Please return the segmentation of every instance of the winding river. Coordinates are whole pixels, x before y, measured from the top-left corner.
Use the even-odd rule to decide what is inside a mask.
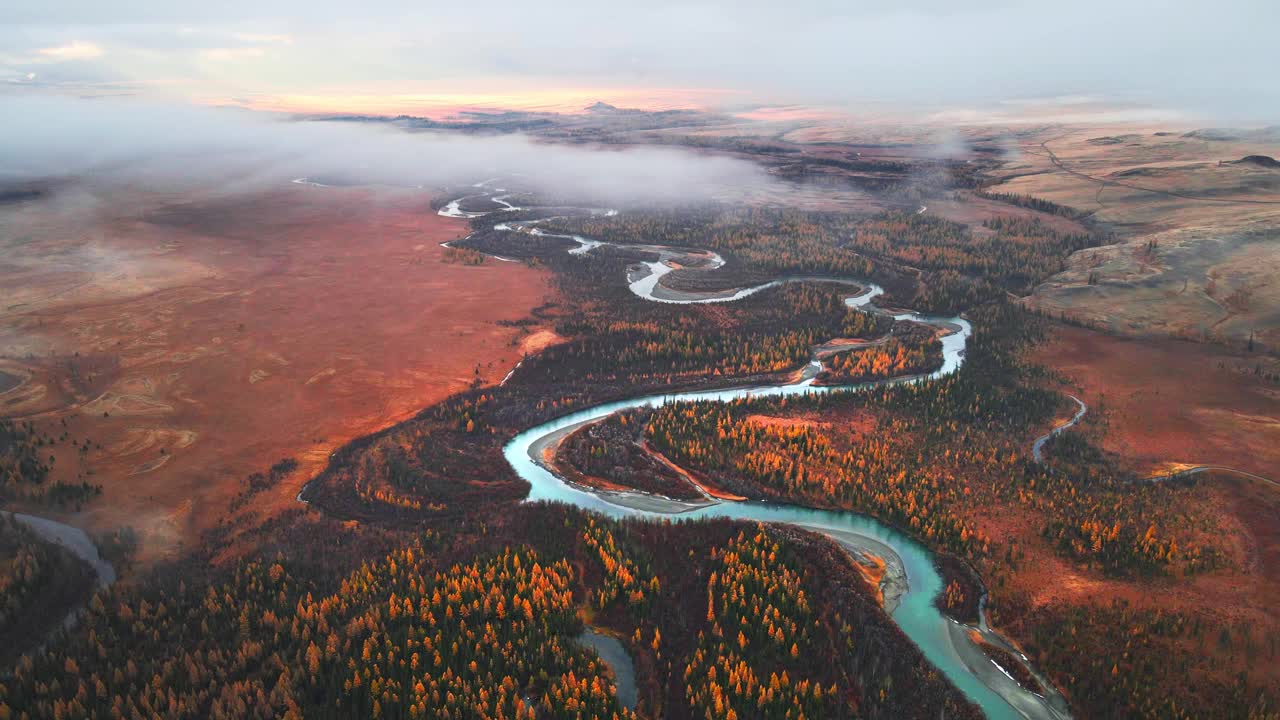
[[[1039,675],[1043,695],[1024,688],[983,652],[970,636],[974,632],[987,642],[1012,651],[1034,673],[1030,663],[982,621],[977,628],[955,622],[941,613],[933,603],[944,587],[931,552],[911,536],[869,517],[854,512],[821,510],[779,503],[718,501],[684,502],[638,492],[600,492],[572,485],[545,463],[544,450],[575,429],[623,410],[683,401],[731,401],[744,398],[855,390],[868,386],[825,387],[812,384],[822,365],[814,360],[796,381],[785,384],[641,396],[580,410],[529,429],[515,436],[504,448],[504,455],[514,470],[532,486],[527,500],[564,502],[614,518],[679,519],[692,520],[716,518],[788,524],[826,534],[854,554],[874,554],[884,559],[899,587],[886,588],[886,603],[894,621],[917,645],[929,661],[991,718],[1070,718],[1068,703]],[[727,293],[690,295],[659,286],[660,278],[673,269],[665,262],[669,255],[689,254],[655,245],[636,246],[660,252],[660,260],[644,264],[627,279],[632,292],[646,300],[680,304],[733,301],[784,282],[833,278],[787,278]],[[948,332],[942,337],[943,367],[929,375],[897,379],[889,382],[917,382],[953,373],[960,367],[971,328],[965,319],[932,317],[906,312],[892,317],[934,325]],[[867,281],[849,279],[841,281],[864,289],[845,303],[883,313],[870,302],[884,291]],[[495,225],[496,230],[550,235],[532,226],[536,221]],[[459,199],[447,204],[439,213],[451,217],[473,218],[489,214],[461,211]],[[573,236],[563,236],[578,243],[569,252],[582,255],[606,243]],[[717,267],[724,261],[711,252],[706,269]],[[502,190],[486,193],[482,182],[477,196],[491,197]],[[500,212],[522,209],[505,202]]]

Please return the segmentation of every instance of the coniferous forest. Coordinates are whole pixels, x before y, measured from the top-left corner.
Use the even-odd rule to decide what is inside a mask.
[[[74,563],[17,527],[0,524],[0,541],[15,554],[3,567],[0,634],[28,646],[0,675],[0,718],[972,718],[981,712],[927,660],[887,613],[877,563],[812,532],[746,522],[612,520],[558,504],[521,503],[529,488],[503,457],[504,444],[526,428],[586,407],[647,393],[795,382],[818,361],[818,385],[863,385],[860,391],[666,404],[613,414],[571,432],[546,451],[545,462],[579,487],[648,493],[690,502],[739,498],[859,512],[905,532],[935,553],[946,584],[938,605],[962,622],[975,622],[979,606],[1082,717],[1275,718],[1272,673],[1251,668],[1280,662],[1277,631],[1100,601],[1048,607],[1034,603],[1031,574],[1044,561],[1120,584],[1144,579],[1170,583],[1212,572],[1226,560],[1213,540],[1214,518],[1196,503],[1197,481],[1142,483],[1099,446],[1103,425],[1086,423],[1049,441],[1043,464],[1030,457],[1031,440],[1066,408],[1057,377],[1026,359],[1049,325],[1010,300],[1062,268],[1067,254],[1103,241],[1098,232],[1067,232],[1027,214],[995,216],[974,227],[904,210],[869,214],[700,206],[603,214],[510,213],[506,221],[546,218],[541,229],[615,243],[572,255],[573,240],[495,228],[493,216],[473,219],[473,234],[451,247],[445,262],[479,264],[494,254],[548,269],[559,293],[530,323],[550,327],[563,340],[525,359],[502,384],[477,386],[337,451],[291,510],[261,518],[254,499],[290,478],[298,463],[287,459],[248,478],[223,522],[195,548],[102,592],[74,585]],[[6,495],[39,492],[45,472],[40,445],[53,441],[27,426],[0,424],[0,480]],[[628,276],[665,253],[681,258],[662,286],[693,297],[785,279],[732,303],[677,304],[645,301],[627,289]],[[16,626],[43,597],[87,597],[79,620],[38,647]],[[943,359],[939,327],[892,317],[901,308],[965,319],[973,328],[958,372],[929,379]],[[635,678],[623,678],[580,638],[587,630],[617,639],[634,662]],[[1028,688],[1040,682],[1006,650],[992,646],[988,653]],[[873,283],[885,293],[860,309],[845,303]],[[992,196],[1060,218],[1057,207]],[[634,708],[621,700],[624,681],[637,689]]]

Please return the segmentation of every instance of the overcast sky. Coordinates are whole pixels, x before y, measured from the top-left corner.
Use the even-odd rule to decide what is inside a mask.
[[[400,110],[456,102],[571,105],[591,96],[615,102],[741,106],[753,103],[800,103],[857,108],[873,101],[933,108],[989,104],[1015,99],[1080,96],[1193,111],[1207,118],[1280,123],[1280,42],[1280,3],[1275,0],[1092,0],[1015,2],[996,0],[763,0],[607,2],[596,0],[488,0],[484,3],[428,0],[317,0],[186,2],[182,0],[50,0],[0,3],[0,83],[89,92],[143,92],[197,100],[307,109]]]

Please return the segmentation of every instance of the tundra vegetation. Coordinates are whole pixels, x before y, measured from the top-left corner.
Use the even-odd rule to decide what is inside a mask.
[[[571,256],[572,240],[496,229],[494,216],[479,219],[445,262],[470,264],[491,253],[549,268],[562,292],[537,318],[567,340],[526,358],[502,385],[480,385],[427,408],[411,419],[339,449],[304,492],[308,505],[255,524],[252,512],[227,516],[196,552],[153,570],[148,580],[97,593],[77,625],[19,660],[0,677],[0,717],[670,717],[674,718],[977,717],[979,712],[936,672],[882,610],[880,596],[846,552],[827,540],[798,530],[735,522],[665,523],[608,520],[559,505],[519,503],[528,489],[501,455],[506,441],[529,426],[597,403],[662,390],[776,382],[793,377],[825,346],[825,383],[873,382],[863,392],[678,404],[617,414],[565,440],[554,460],[581,476],[678,497],[697,497],[687,478],[742,496],[862,512],[902,529],[938,553],[947,584],[939,603],[968,620],[987,591],[991,615],[1086,717],[1273,717],[1277,628],[1239,626],[1222,615],[1135,607],[1105,599],[1035,604],[1027,567],[1043,560],[1129,589],[1150,582],[1174,584],[1221,570],[1233,561],[1214,540],[1217,518],[1196,503],[1198,482],[1141,483],[1096,443],[1097,425],[1057,436],[1043,465],[1030,459],[1030,440],[1066,406],[1051,373],[1026,359],[1048,324],[1008,300],[1061,269],[1068,253],[1101,242],[1100,234],[1062,232],[1047,219],[1068,214],[1053,206],[995,197],[1047,216],[1009,214],[968,226],[929,215],[896,211],[868,214],[708,206],[554,218],[543,229],[616,243]],[[850,308],[843,300],[860,289],[822,278],[852,278],[883,285],[882,305],[966,317],[974,328],[959,372],[910,384],[873,384],[886,378],[928,374],[942,362],[937,335],[877,310]],[[647,302],[627,290],[628,270],[659,255],[648,245],[717,252],[724,266],[691,263],[662,279],[675,292],[709,292],[800,276],[732,303],[682,305]],[[612,669],[572,639],[587,625],[620,638],[635,661],[641,703],[633,713],[619,704]],[[250,479],[231,509],[242,510],[295,469],[285,461]],[[40,467],[26,434],[6,445],[10,486]],[[506,222],[555,213],[523,211],[501,215]],[[32,593],[11,582],[18,608]]]

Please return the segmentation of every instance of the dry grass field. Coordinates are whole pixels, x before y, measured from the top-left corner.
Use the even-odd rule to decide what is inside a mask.
[[[992,190],[1032,195],[1087,212],[1117,234],[1118,244],[1075,254],[1066,271],[1044,283],[1027,301],[1030,306],[1091,321],[1124,334],[1221,340],[1240,347],[1253,333],[1257,344],[1280,349],[1280,229],[1280,169],[1265,162],[1238,162],[1247,156],[1280,156],[1280,135],[1264,132],[1232,134],[1200,131],[1186,132],[1147,128],[1047,128],[1020,138],[1017,157],[1000,169],[1005,181]]]
[[[1035,360],[1062,373],[1068,379],[1068,389],[1105,417],[1107,425],[1101,440],[1105,449],[1117,454],[1134,470],[1147,476],[1190,465],[1223,465],[1270,477],[1276,476],[1280,460],[1280,383],[1264,375],[1280,376],[1280,362],[1268,355],[1228,351],[1216,346],[1175,340],[1131,339],[1074,327],[1054,325],[1049,340],[1036,348]]]
[[[258,192],[226,196],[180,196],[71,186],[50,199],[0,208],[0,284],[7,288],[0,312],[0,371],[22,383],[0,395],[0,413],[60,432],[64,419],[72,442],[93,444],[85,454],[65,442],[55,446],[52,479],[102,484],[105,494],[70,521],[95,531],[131,525],[142,534],[146,559],[175,550],[225,515],[229,500],[244,487],[246,475],[293,456],[301,466],[280,488],[254,498],[254,508],[266,513],[292,503],[301,483],[315,474],[338,445],[400,420],[478,380],[497,383],[521,356],[554,338],[496,323],[525,317],[549,295],[543,273],[517,264],[489,261],[477,266],[446,262],[439,243],[465,233],[465,223],[436,216],[422,192],[287,185]]]

